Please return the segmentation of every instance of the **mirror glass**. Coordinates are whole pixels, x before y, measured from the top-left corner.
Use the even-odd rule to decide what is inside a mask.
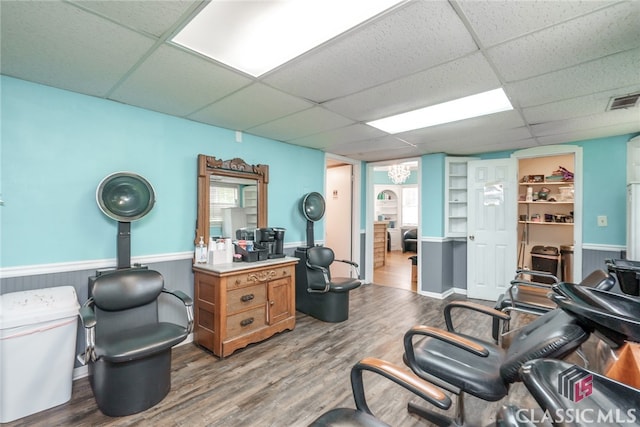
[[[250,179],[212,175],[210,179],[210,205],[209,228],[210,236],[236,238],[236,230],[242,228],[256,228],[258,223],[257,210],[257,202],[258,190],[256,181]]]
[[[210,237],[225,237],[236,238],[236,229],[245,228],[267,227],[267,199],[268,165],[249,165],[241,159],[222,160],[201,154],[198,158],[198,208],[195,241],[196,245],[201,236],[207,242]]]

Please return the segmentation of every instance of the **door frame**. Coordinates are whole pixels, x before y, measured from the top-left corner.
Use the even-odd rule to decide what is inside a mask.
[[[361,258],[360,231],[361,223],[361,172],[361,161],[331,153],[325,153],[324,175],[323,182],[323,193],[326,194],[327,170],[327,166],[328,160],[349,164],[352,166],[352,177],[351,181],[352,189],[352,201],[351,232],[351,259],[358,263]],[[327,239],[323,233],[323,242]],[[363,272],[360,270],[360,276],[363,277]],[[325,228],[324,233],[327,233]]]
[[[578,283],[582,280],[583,273],[582,270],[582,253],[583,241],[582,242],[583,229],[583,151],[582,147],[575,145],[567,144],[565,145],[558,145],[542,146],[519,150],[511,154],[511,158],[521,159],[550,156],[572,154],[574,155],[574,216],[574,234],[573,275],[573,282]]]
[[[421,192],[422,170],[422,157],[411,157],[387,161],[373,162],[367,162],[366,171],[365,210],[365,272],[364,279],[366,283],[373,283],[374,274],[373,261],[373,255],[374,251],[373,244],[373,228],[375,207],[374,202],[376,196],[374,188],[373,177],[374,167],[384,166],[411,161],[417,161],[417,177],[418,199],[417,254],[418,258],[417,269],[417,293],[421,293],[421,245],[422,209],[423,197]]]

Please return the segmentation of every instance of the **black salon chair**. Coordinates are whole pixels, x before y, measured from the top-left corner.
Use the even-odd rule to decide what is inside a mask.
[[[417,252],[417,229],[410,229],[403,233],[402,238],[402,252]]]
[[[335,259],[334,251],[328,247],[316,246],[307,249],[306,271],[307,277],[307,289],[302,290],[302,294],[298,295],[296,309],[323,321],[335,323],[347,320],[349,313],[349,292],[359,287],[362,283],[359,279],[358,264],[352,261]],[[354,272],[354,277],[331,277],[330,266],[334,261],[350,265]]]
[[[524,364],[521,369],[520,375],[525,386],[538,403],[543,411],[550,415],[554,426],[579,426],[590,427],[596,425],[619,426],[640,425],[640,390],[628,386],[614,380],[572,364],[556,360],[534,360]],[[574,422],[568,421],[568,416],[572,416]]]
[[[409,330],[404,336],[405,356],[406,362],[418,376],[458,396],[455,420],[411,404],[408,410],[438,425],[449,425],[453,422],[464,424],[463,396],[467,393],[485,401],[496,401],[506,396],[512,383],[519,381],[519,368],[527,361],[538,358],[562,358],[569,355],[588,339],[589,333],[570,315],[559,309],[548,312],[537,318],[511,335],[510,344],[506,350],[497,344],[459,333],[454,332],[451,315],[453,308],[467,308],[502,319],[507,320],[509,316],[503,312],[484,306],[466,301],[456,301],[445,306],[445,321],[449,330],[445,331],[427,326],[417,326]]]
[[[517,270],[515,279],[510,282],[510,286],[508,290],[505,294],[500,295],[494,308],[507,313],[516,312],[520,312],[538,316],[557,308],[557,304],[548,297],[548,293],[553,292],[553,285],[534,282],[524,279],[525,275],[533,274],[549,278],[553,280],[555,284],[559,283],[557,278],[549,273],[525,270]],[[615,285],[616,281],[612,274],[599,269],[594,271],[581,281],[580,285],[591,287],[604,290],[609,290]],[[498,342],[501,334],[507,332],[509,327],[508,322],[504,322],[501,326],[498,319],[493,319],[492,332],[495,343]]]
[[[554,286],[554,293],[549,296],[558,306],[573,316],[585,327],[596,335],[611,347],[616,348],[620,347],[628,341],[640,342],[640,297],[623,294],[564,282]]]
[[[125,269],[103,274],[90,280],[89,299],[80,310],[80,316],[85,329],[86,343],[85,353],[79,356],[82,362],[89,364],[89,379],[99,409],[107,416],[124,416],[140,412],[153,406],[162,400],[170,391],[171,348],[184,340],[191,331],[193,323],[192,299],[180,291],[169,291],[165,289],[163,276],[156,271],[144,269]],[[158,298],[162,292],[178,298],[185,307],[186,326],[158,321]]]
[[[363,371],[369,371],[378,374],[394,382],[400,386],[410,391],[431,404],[443,409],[448,409],[451,404],[450,398],[437,388],[424,381],[411,372],[385,361],[374,358],[365,358],[354,365],[351,371],[351,383],[356,409],[346,408],[336,408],[325,413],[311,423],[309,427],[344,427],[348,426],[357,427],[388,427],[390,426],[374,416],[366,401],[363,380]]]

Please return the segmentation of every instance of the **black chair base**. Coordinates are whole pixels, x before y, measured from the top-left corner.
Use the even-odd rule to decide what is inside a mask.
[[[170,390],[171,348],[148,357],[123,363],[113,363],[100,359],[89,365],[89,380],[98,406],[101,412],[107,416],[116,417],[129,415],[144,411],[162,401]]]
[[[325,322],[334,323],[342,322],[347,320],[349,315],[349,292],[310,293],[305,289],[303,292],[307,293],[304,298],[297,302],[296,306],[296,310],[309,315],[317,319]]]

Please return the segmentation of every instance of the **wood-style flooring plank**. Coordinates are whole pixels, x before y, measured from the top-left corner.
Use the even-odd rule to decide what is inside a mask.
[[[325,323],[298,312],[296,328],[238,351],[222,360],[191,343],[174,348],[172,364],[172,388],[168,396],[156,406],[141,413],[119,418],[106,417],[97,409],[87,377],[74,381],[71,402],[21,419],[6,426],[183,426],[218,426],[222,427],[249,426],[305,426],[322,413],[335,407],[353,407],[349,376],[351,366],[362,358],[369,356],[377,357],[402,365],[402,340],[405,330],[416,324],[444,327],[442,308],[445,302],[395,288],[375,285],[365,285],[351,293],[349,320],[341,323]],[[418,399],[387,380],[365,372],[365,386],[370,406],[376,415],[394,426],[407,427],[429,425],[424,421],[408,414],[405,405]],[[470,398],[465,402],[467,411],[483,423],[491,421],[500,403],[489,403]],[[461,314],[460,321],[465,331],[490,336],[490,321],[473,312]],[[514,393],[516,402],[523,403],[522,393]]]

